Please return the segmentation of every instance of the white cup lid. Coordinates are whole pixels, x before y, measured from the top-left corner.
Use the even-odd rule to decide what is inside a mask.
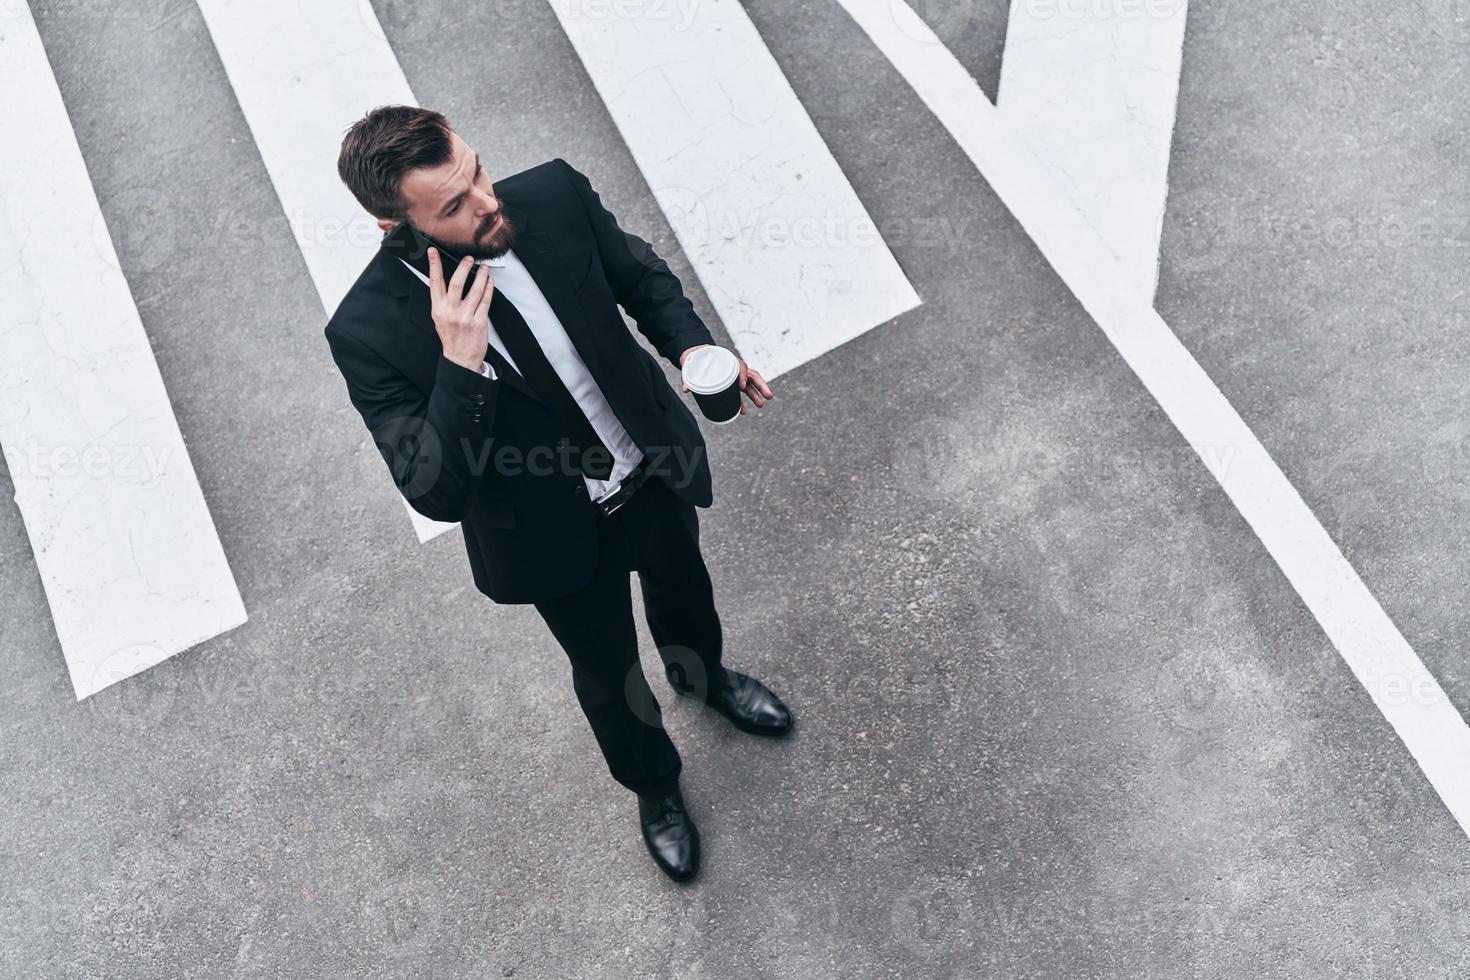
[[[700,394],[711,394],[724,390],[739,377],[739,359],[729,350],[716,346],[708,346],[697,349],[689,355],[682,368],[683,382],[691,391]]]

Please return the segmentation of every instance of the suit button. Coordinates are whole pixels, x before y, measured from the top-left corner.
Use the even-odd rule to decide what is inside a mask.
[[[569,447],[570,443],[569,437],[563,437],[558,440],[556,446],[559,448],[565,448]]]

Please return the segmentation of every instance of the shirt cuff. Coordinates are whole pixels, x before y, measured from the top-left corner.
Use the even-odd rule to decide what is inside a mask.
[[[496,379],[496,375],[492,367],[488,361],[482,361],[480,372],[483,376],[492,380]]]

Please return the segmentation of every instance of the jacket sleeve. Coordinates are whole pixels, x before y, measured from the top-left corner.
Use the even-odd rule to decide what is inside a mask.
[[[389,470],[396,487],[415,511],[432,520],[450,522],[461,521],[470,508],[478,481],[490,470],[490,441],[499,382],[439,356],[434,387],[428,395],[361,342],[340,331],[328,328],[326,336],[334,359],[345,380],[351,404],[358,410]]]
[[[586,177],[560,157],[553,161],[562,169],[579,197],[587,215],[602,265],[617,302],[634,319],[639,330],[662,356],[678,367],[678,357],[685,349],[700,344],[714,344],[713,337],[683,292],[680,282],[648,242],[620,228],[615,218],[602,204],[599,196]]]

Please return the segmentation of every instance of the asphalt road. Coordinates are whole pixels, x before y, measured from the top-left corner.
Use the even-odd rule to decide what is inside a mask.
[[[458,531],[418,546],[326,352],[317,297],[200,17],[193,5],[36,4],[35,16],[251,621],[79,704],[74,701],[19,513],[0,492],[0,799],[0,975],[135,977],[1453,977],[1470,971],[1470,879],[1465,836],[1240,515],[967,159],[838,5],[753,2],[747,8],[924,304],[776,381],[774,402],[731,426],[708,426],[716,504],[699,513],[732,665],[765,679],[799,714],[789,742],[758,742],[671,696],[662,698],[707,852],[694,888],[663,880],[642,849],[632,798],[610,780],[572,694],[565,658],[530,607],[498,607],[473,591]],[[1191,10],[1161,261],[1159,310],[1267,446],[1462,712],[1470,710],[1466,636],[1470,334],[1469,36],[1436,0],[1344,10],[1300,1],[1234,0]],[[586,171],[616,215],[665,254],[718,338],[724,332],[547,4],[373,4],[410,81],[504,175],[557,155]],[[993,95],[1006,5],[918,6]]]

